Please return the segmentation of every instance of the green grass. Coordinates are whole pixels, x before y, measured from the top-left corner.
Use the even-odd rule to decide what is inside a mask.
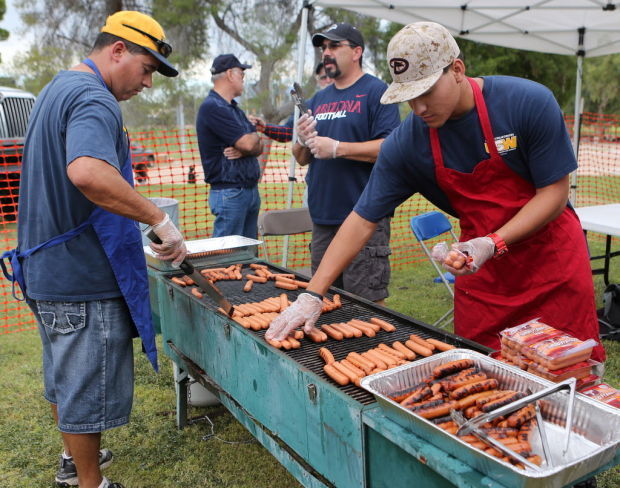
[[[301,486],[259,443],[228,444],[216,439],[202,440],[210,431],[207,423],[199,422],[180,431],[175,428],[175,399],[171,363],[165,356],[161,358],[161,373],[154,374],[136,342],[136,386],[134,408],[130,425],[104,433],[104,445],[114,451],[117,461],[105,472],[110,479],[119,481],[132,488],[205,487],[273,488]],[[0,335],[0,480],[0,486],[8,488],[31,488],[52,487],[56,461],[61,448],[60,436],[54,427],[47,402],[43,400],[40,357],[40,343],[36,330]],[[431,283],[435,272],[429,263],[423,263],[393,272],[388,307],[431,323],[451,305],[444,285]],[[208,414],[215,423],[215,432],[222,440],[246,442],[252,437],[222,406],[192,409],[190,415],[194,417]],[[606,341],[608,357],[605,381],[620,388],[620,343]],[[598,476],[600,488],[610,488],[620,486],[620,471],[618,467]],[[620,276],[617,265],[611,278],[618,283]],[[596,276],[597,290],[602,290],[602,277]]]

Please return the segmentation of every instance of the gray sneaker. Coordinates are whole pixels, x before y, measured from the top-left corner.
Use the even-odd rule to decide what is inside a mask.
[[[60,465],[57,471],[55,479],[57,486],[62,487],[78,486],[78,481],[77,470],[72,458],[66,460],[61,454],[60,459]],[[99,451],[99,463],[100,469],[105,469],[112,463],[113,455],[111,451],[107,449],[103,449]]]

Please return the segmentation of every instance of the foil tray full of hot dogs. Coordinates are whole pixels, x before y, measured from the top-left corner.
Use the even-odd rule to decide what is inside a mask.
[[[515,401],[555,385],[549,381],[471,350],[455,349],[363,378],[360,385],[373,394],[387,417],[412,432],[504,485],[519,488],[560,488],[588,475],[612,461],[620,448],[620,410],[592,400],[580,394],[572,397],[567,391],[557,391],[536,402],[537,417],[532,418],[533,425],[537,427],[537,419],[543,422],[542,428],[532,428],[530,455],[539,459],[538,466],[519,466],[503,457],[490,454],[493,448],[475,447],[476,443],[466,442],[454,430],[450,432],[441,427],[442,418],[434,418],[432,408],[443,414],[457,403],[447,396],[448,407],[440,401],[428,402],[429,408],[419,410],[396,396],[401,393],[405,396],[410,392],[417,393],[425,382],[435,391],[429,379],[444,367],[464,360],[475,369],[475,375],[488,378],[478,384],[495,380],[494,388],[515,392]],[[498,393],[488,392],[479,394],[491,399]],[[572,426],[567,444],[566,422]],[[503,426],[509,431],[508,417]],[[466,388],[453,391],[450,395]]]

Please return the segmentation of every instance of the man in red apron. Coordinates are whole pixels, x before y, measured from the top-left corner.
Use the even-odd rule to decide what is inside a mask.
[[[519,78],[496,76],[472,79],[467,77],[456,41],[444,27],[436,23],[421,22],[406,26],[391,41],[388,48],[389,67],[394,81],[381,99],[382,103],[408,102],[413,112],[385,141],[367,187],[330,248],[308,287],[310,295],[300,295],[299,306],[291,307],[271,325],[266,337],[281,339],[287,331],[302,324],[309,328],[313,326],[320,296],[372,231],[376,222],[418,191],[444,211],[459,218],[462,233],[457,247],[473,256],[473,264],[462,270],[449,269],[457,276],[455,287],[455,333],[497,349],[501,330],[536,317],[581,339],[599,339],[593,286],[586,242],[577,216],[568,202],[569,175],[577,165],[560,109],[551,92],[540,84]],[[593,358],[600,361],[606,358],[601,343],[593,351]]]
[[[37,319],[42,343],[45,394],[62,435],[65,449],[56,476],[57,486],[78,486],[85,488],[121,488],[121,483],[110,483],[99,471],[113,460],[108,449],[100,450],[101,431],[128,423],[133,393],[133,353],[132,338],[139,334],[147,357],[157,370],[157,354],[151,317],[146,267],[138,221],[149,224],[163,243],[152,246],[161,258],[180,264],[186,253],[183,237],[164,212],[134,190],[129,141],[123,125],[119,101],[127,100],[151,85],[155,70],[169,77],[179,74],[166,59],[172,49],[164,39],[164,31],[153,18],[138,12],[122,11],[108,17],[89,57],[68,71],[61,71],[42,91],[33,109],[25,142],[21,180],[18,231],[18,248],[4,254],[11,261],[12,275],[1,261],[6,277],[17,282]]]

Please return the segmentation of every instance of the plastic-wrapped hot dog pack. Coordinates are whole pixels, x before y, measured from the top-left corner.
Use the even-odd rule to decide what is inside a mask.
[[[616,389],[605,383],[601,383],[584,389],[579,392],[591,398],[614,407],[620,408],[620,391]]]
[[[571,377],[580,379],[592,376],[592,369],[600,363],[590,360],[591,352],[597,341],[592,340],[582,341],[559,330],[543,322],[537,318],[520,325],[506,329],[501,332],[501,357],[492,356],[503,361],[555,382],[559,382]],[[600,379],[596,376],[594,380],[584,381],[583,387],[590,386]]]

